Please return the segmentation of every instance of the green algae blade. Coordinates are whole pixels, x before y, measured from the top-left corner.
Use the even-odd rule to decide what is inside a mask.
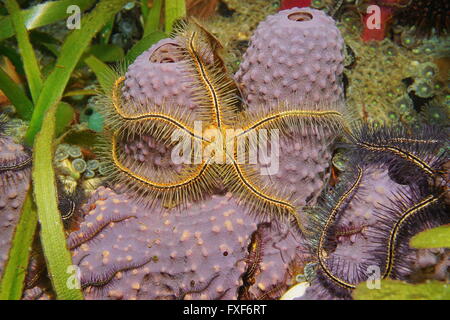
[[[65,19],[69,16],[67,13],[67,8],[71,5],[77,5],[81,11],[87,10],[95,4],[95,0],[63,0],[59,1],[51,1],[37,5],[25,10],[21,10],[22,17],[27,30],[30,30],[50,24],[60,20]],[[0,41],[10,37],[14,36],[15,32],[12,21],[10,16],[6,16],[0,19]]]
[[[106,90],[111,86],[110,82],[111,76],[114,72],[109,66],[96,57],[92,55],[88,57],[84,60],[84,61],[94,73],[96,76],[99,83],[102,88]]]
[[[0,56],[3,56],[9,59],[15,68],[17,73],[20,75],[24,75],[25,73],[23,67],[23,63],[20,55],[15,48],[10,47],[5,45],[2,45],[0,41]]]
[[[92,45],[86,52],[82,57],[81,60],[83,60],[89,56],[93,55],[99,59],[104,62],[115,62],[123,60],[124,56],[124,50],[120,47],[115,45],[109,44],[99,44],[97,45]]]
[[[186,5],[185,0],[166,0],[165,3],[165,32],[169,34],[172,31],[174,22],[177,20],[182,18],[186,16]]]
[[[63,224],[58,208],[58,201],[54,170],[52,165],[53,161],[53,142],[55,134],[55,116],[58,104],[54,104],[47,112],[44,121],[42,130],[37,134],[34,147],[32,177],[33,185],[34,197],[41,229],[40,233],[41,241],[46,261],[49,276],[58,299],[63,300],[78,300],[84,298],[78,285],[73,285],[75,275],[68,273],[69,268],[72,264],[71,255],[67,248]]]
[[[84,52],[88,47],[92,39],[97,33],[128,1],[126,0],[104,0],[99,2],[93,10],[81,19],[81,28],[73,31],[66,39],[61,48],[60,54],[56,62],[55,67],[44,83],[41,93],[35,106],[28,130],[25,137],[25,142],[29,145],[33,144],[35,136],[41,128],[44,115],[49,106],[53,105],[61,99],[72,72],[78,63]]]
[[[154,0],[152,8],[148,10],[147,9],[148,13],[145,13],[146,9],[142,11],[145,18],[145,21],[143,37],[144,37],[150,34],[159,30],[162,5],[163,1],[161,0]],[[147,8],[144,3],[142,6],[143,8]]]
[[[108,44],[113,30],[115,18],[114,16],[100,31],[99,34],[99,38],[100,44]]]
[[[450,284],[437,281],[429,281],[425,283],[417,284],[410,284],[402,281],[386,279],[387,280],[381,280],[379,289],[375,288],[369,288],[365,282],[358,285],[353,294],[353,297],[357,300],[450,300]]]
[[[33,110],[33,104],[27,96],[22,88],[14,82],[4,70],[0,67],[0,88],[9,100],[14,106],[17,112],[22,119],[28,120],[31,118]]]
[[[72,121],[74,117],[75,113],[73,107],[69,104],[65,102],[60,102],[57,109],[56,114],[55,135],[58,136],[64,133],[64,132],[66,128]]]
[[[42,86],[42,77],[39,65],[29,38],[28,32],[25,26],[24,21],[19,5],[15,0],[6,0],[5,3],[6,7],[10,14],[15,31],[19,49],[22,59],[25,73],[33,101],[36,102],[39,96]]]
[[[31,187],[24,201],[20,218],[16,227],[8,259],[5,268],[2,280],[0,284],[0,300],[17,300],[21,299],[24,283],[27,268],[32,244],[37,224],[37,214],[35,206],[33,202]]]
[[[439,227],[428,230],[421,232],[413,237],[410,241],[411,248],[412,247],[420,249],[425,248],[450,248],[450,225],[444,225]]]
[[[151,33],[144,37],[135,44],[128,52],[125,59],[127,63],[131,63],[142,53],[148,49],[154,44],[160,40],[169,37],[164,33],[160,31],[156,31],[152,33]]]
[[[64,97],[83,96],[93,96],[97,94],[98,92],[94,89],[79,89],[81,90],[77,90],[69,91],[64,93]]]
[[[143,17],[147,17],[148,13],[150,9],[148,6],[148,0],[141,0],[140,3],[141,13]],[[157,1],[159,0],[155,0]],[[145,21],[144,22],[145,24]]]

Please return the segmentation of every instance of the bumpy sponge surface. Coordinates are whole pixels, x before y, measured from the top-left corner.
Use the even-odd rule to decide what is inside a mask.
[[[159,105],[166,104],[170,104],[192,108],[196,107],[192,97],[193,91],[186,75],[186,66],[180,57],[180,45],[176,40],[168,38],[161,40],[139,56],[136,59],[129,67],[125,76],[126,78],[122,91],[124,99],[130,99],[137,103],[144,104],[150,103]]]
[[[14,143],[9,137],[5,137],[0,136],[0,279],[2,274],[8,255],[12,239],[16,225],[20,216],[21,208],[30,184],[30,165],[16,170],[6,170],[6,168],[12,168],[15,164],[22,163],[30,156],[22,145]]]
[[[247,249],[252,233],[257,230],[257,223],[239,207],[230,195],[215,195],[201,203],[191,205],[176,212],[159,212],[144,208],[123,194],[117,194],[111,190],[101,187],[86,205],[86,214],[79,230],[71,233],[68,239],[68,246],[72,251],[74,264],[81,268],[81,282],[86,299],[235,299],[241,282],[241,275],[247,270],[249,262]],[[291,260],[295,259],[298,243],[289,235],[280,236],[275,227],[269,236],[277,249],[267,250],[267,258],[262,259],[257,280],[258,294],[263,294],[266,288],[283,285],[286,280],[283,276]]]
[[[338,29],[335,25],[334,20],[321,11],[308,8],[294,8],[281,11],[277,15],[272,15],[259,24],[251,39],[251,43],[237,72],[235,78],[240,84],[250,106],[260,106],[276,104],[280,101],[287,101],[294,104],[305,102],[314,103],[322,102],[327,103],[341,101],[343,94],[341,82],[344,56],[343,54],[344,42]]]

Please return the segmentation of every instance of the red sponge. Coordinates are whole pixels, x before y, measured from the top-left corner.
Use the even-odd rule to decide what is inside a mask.
[[[279,11],[292,8],[297,7],[301,8],[304,7],[309,7],[311,4],[311,0],[282,0],[281,3]]]

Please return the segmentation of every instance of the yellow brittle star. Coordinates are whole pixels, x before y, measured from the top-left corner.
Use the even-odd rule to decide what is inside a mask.
[[[112,97],[106,107],[106,123],[111,132],[109,144],[104,158],[109,160],[110,176],[151,204],[159,199],[163,203],[187,204],[188,202],[201,200],[206,194],[211,194],[220,183],[253,213],[267,217],[287,218],[303,231],[303,225],[299,217],[299,209],[290,195],[284,193],[278,188],[264,184],[255,164],[248,164],[239,157],[239,152],[249,152],[255,144],[255,140],[260,130],[275,131],[290,135],[302,132],[309,128],[316,132],[319,127],[330,132],[339,132],[344,124],[344,118],[338,106],[292,106],[284,103],[275,108],[262,108],[254,113],[240,110],[237,103],[238,92],[235,82],[224,71],[223,60],[219,57],[216,48],[221,47],[217,40],[196,23],[186,25],[176,38],[181,45],[180,53],[182,60],[187,66],[195,92],[193,98],[197,106],[194,112],[188,112],[182,108],[168,104],[163,106],[131,103],[121,98],[121,90],[125,77],[121,75],[114,80],[109,96]],[[197,160],[185,166],[180,174],[174,170],[152,171],[144,165],[127,160],[127,155],[120,151],[120,141],[131,135],[139,136],[148,135],[168,145],[174,133],[189,139],[192,143],[209,152],[200,154],[190,151],[188,158]],[[199,132],[195,127],[195,120],[209,125]]]

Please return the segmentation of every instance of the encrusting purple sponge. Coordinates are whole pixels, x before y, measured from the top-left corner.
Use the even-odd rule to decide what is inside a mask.
[[[16,225],[19,219],[22,206],[28,189],[30,184],[30,168],[31,162],[30,155],[22,145],[14,143],[10,137],[2,136],[0,131],[0,278],[1,278],[8,255],[12,239]]]
[[[86,299],[236,299],[238,288],[242,284],[241,277],[250,263],[247,248],[252,234],[257,228],[257,223],[238,206],[230,195],[216,195],[201,203],[190,205],[185,209],[159,213],[155,210],[150,210],[138,204],[129,198],[102,187],[94,195],[86,205],[86,216],[79,229],[71,234],[68,239],[68,247],[72,250],[73,262],[81,268],[81,283]],[[260,293],[264,293],[264,288],[283,285],[286,280],[283,276],[290,262],[295,259],[298,243],[288,234],[280,234],[276,227],[269,233],[272,247],[268,249],[264,264],[259,272],[256,285]]]

